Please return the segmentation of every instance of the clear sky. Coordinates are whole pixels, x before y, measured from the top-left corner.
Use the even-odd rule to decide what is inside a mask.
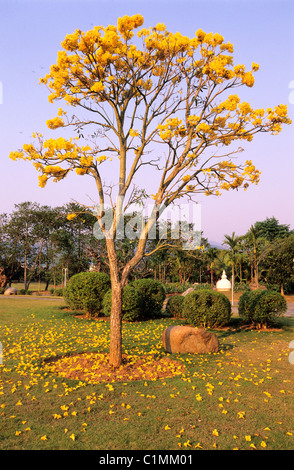
[[[164,22],[168,30],[193,37],[197,29],[220,33],[228,41],[234,44],[235,63],[244,63],[250,70],[252,62],[257,62],[261,68],[255,75],[255,87],[246,90],[246,99],[254,108],[271,107],[282,103],[288,105],[289,115],[294,124],[294,100],[289,97],[294,88],[294,4],[293,0],[93,0],[0,0],[0,26],[1,30],[0,49],[0,131],[1,135],[0,158],[0,212],[11,212],[16,204],[27,200],[55,206],[75,200],[88,205],[96,197],[95,189],[89,178],[76,176],[56,184],[50,181],[44,189],[38,188],[37,173],[30,163],[10,161],[9,153],[32,141],[32,132],[39,131],[46,137],[53,137],[45,123],[47,119],[55,117],[60,103],[49,104],[47,87],[39,84],[39,79],[49,71],[50,65],[56,62],[57,52],[64,37],[78,28],[86,31],[96,25],[116,24],[117,18],[126,14],[143,14],[145,27],[154,26],[159,22]],[[241,156],[242,160],[251,159],[261,172],[261,181],[258,186],[252,186],[246,191],[231,191],[219,197],[200,197],[202,217],[201,225],[205,238],[222,243],[225,234],[243,234],[256,222],[273,216],[294,230],[294,131],[293,124],[285,127],[277,137],[261,133],[248,145]]]

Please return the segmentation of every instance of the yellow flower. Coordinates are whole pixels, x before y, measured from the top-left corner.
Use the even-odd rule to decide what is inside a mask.
[[[67,216],[67,220],[69,220],[69,221],[75,218],[76,216],[77,218],[77,214],[73,213],[72,214],[68,214]],[[60,409],[65,409],[63,408],[62,408]],[[68,409],[67,407],[66,409]]]
[[[190,175],[186,175],[182,178],[183,182],[186,182],[190,180],[191,176]]]
[[[47,436],[45,435],[40,438],[42,440],[48,440]]]
[[[47,183],[47,179],[48,179],[47,175],[43,174],[45,175],[39,175],[38,178],[39,182],[39,186],[42,188],[45,187],[46,183]]]
[[[49,129],[55,129],[59,127],[63,127],[64,126],[64,122],[63,119],[59,118],[60,117],[56,117],[52,119],[46,121],[46,125],[47,125]]]
[[[76,170],[75,170],[78,175],[85,175],[88,171],[87,169],[81,168],[76,168]]]
[[[249,87],[252,87],[254,84],[255,80],[251,72],[246,72],[243,77],[242,80],[243,83]]]
[[[136,130],[130,129],[129,133],[131,137],[135,137],[139,135],[139,132]]]
[[[97,81],[99,82],[95,82],[95,84],[91,87],[91,91],[96,92],[94,93],[99,93],[103,91],[105,87],[101,81]]]
[[[212,435],[217,436],[219,436],[219,434],[217,430],[215,428],[212,432]]]

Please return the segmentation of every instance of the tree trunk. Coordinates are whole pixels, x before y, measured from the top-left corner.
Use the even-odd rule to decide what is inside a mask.
[[[113,367],[118,368],[122,363],[122,301],[123,285],[119,278],[119,274],[117,258],[114,243],[112,239],[106,239],[109,261],[111,282],[112,296],[112,303],[110,321],[110,343],[109,362]]]
[[[115,368],[119,367],[122,363],[122,294],[123,290],[119,282],[112,281],[112,302],[110,322],[110,346],[109,363]]]
[[[27,282],[27,253],[25,248],[25,254],[24,271],[24,289],[26,290],[28,289]]]

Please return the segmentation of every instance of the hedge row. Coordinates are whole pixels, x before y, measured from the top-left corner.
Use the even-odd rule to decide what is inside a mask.
[[[163,287],[159,282],[152,279],[140,279],[142,280],[137,280],[125,286],[123,293],[122,304],[122,318],[127,321],[131,321],[144,320],[152,318],[157,318],[161,316],[162,309],[165,298],[165,293]],[[111,310],[111,297],[112,293],[110,289],[104,297],[103,304],[103,309],[102,311],[105,316],[110,316]]]
[[[185,296],[175,295],[168,298],[164,315],[172,317],[179,318],[196,327],[213,328],[228,325],[231,318],[231,304],[228,298],[223,293],[207,289],[196,289]],[[64,291],[64,297],[67,303],[72,309],[85,311],[89,316],[110,316],[111,310],[111,284],[109,276],[104,273],[87,272],[73,275]],[[163,285],[159,282],[152,279],[141,279],[132,282],[125,286],[122,301],[122,319],[129,321],[135,321],[153,318],[159,318],[162,314],[166,294]],[[266,290],[246,291],[239,299],[239,315],[243,322],[265,327],[275,324],[279,316],[286,311],[287,305],[283,296],[277,292]]]
[[[99,316],[101,315],[110,316],[111,310],[111,284],[109,276],[105,273],[93,272],[86,272],[72,276],[64,290],[64,297],[66,302],[72,309],[85,311],[89,316]],[[140,279],[132,282],[125,286],[122,300],[123,304],[122,309],[122,315],[124,320],[131,321],[144,320],[150,318],[156,318],[160,316],[165,298],[165,292],[163,287],[159,282],[152,279]]]
[[[211,327],[220,327],[228,324],[231,317],[231,304],[227,297],[222,293],[210,290],[196,290],[184,297],[180,295],[176,295],[169,298],[166,307],[167,314],[174,317],[183,319],[194,326]],[[287,309],[287,304],[285,299],[280,293],[268,290],[262,290],[246,291],[239,299],[238,313],[244,323],[251,324],[259,328],[272,326],[276,324],[278,319]]]

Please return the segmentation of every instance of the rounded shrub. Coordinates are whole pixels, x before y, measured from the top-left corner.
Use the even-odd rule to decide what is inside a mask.
[[[140,320],[142,318],[143,306],[142,296],[138,290],[132,285],[128,284],[124,288],[122,299],[122,319],[131,322]],[[110,288],[105,295],[103,301],[103,314],[106,316],[110,316],[111,312],[112,298],[112,292]]]
[[[176,295],[169,297],[169,298],[166,305],[166,312],[167,316],[178,318],[182,318],[182,314],[184,298],[182,295]]]
[[[109,276],[105,273],[95,272],[82,272],[71,277],[64,291],[64,299],[71,309],[82,310],[91,316],[99,315],[102,310],[102,304],[103,298],[107,291],[110,289],[111,285]]]
[[[239,315],[245,323],[248,323],[253,322],[253,314],[255,305],[258,300],[258,299],[265,291],[261,289],[257,289],[252,291],[247,291],[242,294],[239,299],[238,307],[238,311]]]
[[[254,318],[253,316],[254,323],[260,326],[267,327],[276,324],[278,319],[281,315],[287,311],[287,303],[284,297],[280,293],[272,291],[264,291],[264,293],[259,297],[254,309]]]
[[[267,327],[276,324],[278,319],[287,309],[287,303],[284,297],[279,293],[275,291],[258,289],[258,290],[247,292],[242,295],[239,300],[239,314],[245,322],[250,323],[250,322],[259,327]]]
[[[183,318],[189,323],[196,327],[210,327],[210,328],[223,326],[229,323],[231,316],[231,304],[227,297],[223,294],[209,289],[204,289],[200,290],[196,290],[186,295],[183,304]]]
[[[142,305],[143,317],[144,319],[151,318],[155,318],[160,317],[162,310],[163,305],[165,298],[165,291],[161,283],[153,279],[141,279],[132,281],[131,285],[132,285],[138,290],[142,297]]]

